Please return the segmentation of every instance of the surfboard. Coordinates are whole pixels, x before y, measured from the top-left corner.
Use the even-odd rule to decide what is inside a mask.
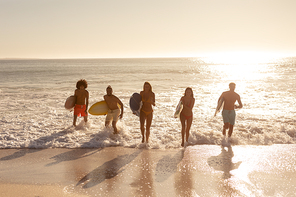
[[[224,105],[224,100],[222,99],[224,98],[220,99],[217,105],[216,110],[214,116],[216,116],[218,112],[219,113],[221,111]]]
[[[133,114],[137,115],[135,116],[140,116],[140,110],[142,97],[141,96],[139,93],[134,93],[131,97],[129,103],[131,111],[132,109]]]
[[[183,108],[183,105],[181,101],[180,100],[177,106],[174,114],[174,118],[179,118],[180,116],[180,114]]]
[[[65,109],[70,110],[72,110],[75,106],[76,101],[76,97],[75,96],[71,96],[67,98],[64,105]]]
[[[88,112],[92,115],[106,115],[108,111],[108,107],[106,102],[104,101],[105,100],[98,102],[94,104],[89,108]]]

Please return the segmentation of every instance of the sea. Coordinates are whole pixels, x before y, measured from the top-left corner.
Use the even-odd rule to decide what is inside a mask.
[[[173,117],[176,107],[186,88],[191,86],[196,101],[193,110],[193,122],[190,130],[189,145],[221,145],[223,137],[222,133],[223,125],[221,113],[214,117],[218,99],[222,92],[229,90],[228,84],[232,82],[236,83],[236,91],[240,96],[244,108],[236,110],[236,123],[231,141],[231,145],[253,145],[296,144],[296,87],[295,83],[296,69],[296,57],[272,58],[264,61],[230,62],[221,61],[207,57],[199,58],[121,58],[107,59],[28,59],[0,60],[0,148],[92,148],[116,146],[131,148],[170,149],[181,148],[181,124],[179,119]],[[117,124],[120,134],[114,135],[112,127],[105,127],[105,116],[94,116],[89,114],[87,123],[84,123],[83,118],[78,118],[78,126],[73,128],[73,111],[66,110],[64,106],[66,99],[73,94],[76,88],[76,82],[82,78],[88,81],[89,100],[89,106],[103,99],[108,85],[112,86],[113,92],[124,104],[124,116]],[[145,81],[149,81],[156,96],[153,119],[149,144],[142,144],[139,117],[135,116],[130,109],[129,101],[132,94],[142,90]]]

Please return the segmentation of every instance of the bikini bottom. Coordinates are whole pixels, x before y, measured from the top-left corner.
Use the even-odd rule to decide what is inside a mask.
[[[185,118],[187,120],[193,117],[193,114],[192,114],[189,116],[185,115],[182,113],[181,113]]]
[[[154,111],[152,110],[148,112],[147,112],[143,110],[140,110],[147,116],[151,113]]]

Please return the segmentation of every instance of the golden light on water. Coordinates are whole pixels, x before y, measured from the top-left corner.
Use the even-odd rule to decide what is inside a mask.
[[[242,80],[246,81],[260,79],[264,76],[262,73],[266,73],[270,63],[274,62],[274,61],[283,56],[280,54],[265,53],[253,52],[227,52],[214,54],[209,55],[205,60],[205,62],[213,64],[216,71],[224,76],[230,80]]]
[[[282,57],[282,54],[278,54],[261,52],[223,52],[221,53],[217,53],[211,54],[208,56],[214,64],[215,63],[223,64],[236,65],[242,65],[259,64],[266,63],[271,61],[277,58]]]

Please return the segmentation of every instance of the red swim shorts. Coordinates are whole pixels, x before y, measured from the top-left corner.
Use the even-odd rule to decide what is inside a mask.
[[[86,109],[86,105],[75,105],[74,110],[74,115],[78,115],[76,116],[80,117],[83,116],[81,117],[87,116],[87,113],[85,113]]]

